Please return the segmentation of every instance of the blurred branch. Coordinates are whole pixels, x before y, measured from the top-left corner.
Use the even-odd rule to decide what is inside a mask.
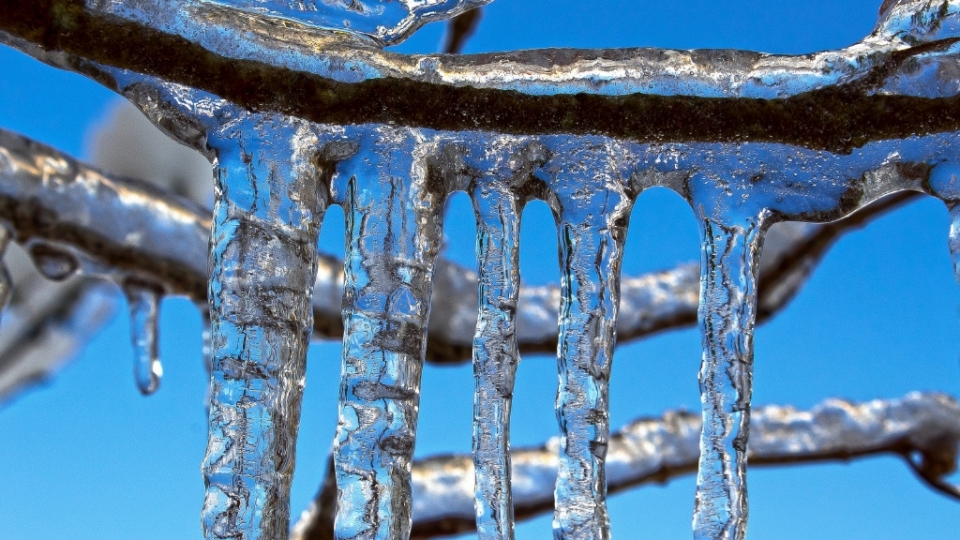
[[[467,40],[474,34],[482,16],[482,8],[475,8],[454,17],[448,24],[445,44],[443,50],[444,54],[457,54],[461,52]]]
[[[32,385],[44,382],[65,362],[79,351],[101,329],[115,310],[117,296],[100,282],[78,276],[63,282],[53,282],[42,277],[33,267],[25,253],[16,246],[9,246],[3,262],[9,267],[16,284],[9,306],[5,309],[0,327],[0,403],[5,403]]]
[[[885,454],[902,456],[926,484],[959,501],[958,488],[943,478],[956,470],[960,432],[960,406],[955,399],[944,394],[913,392],[901,398],[854,403],[832,398],[806,411],[787,406],[754,407],[751,414],[750,465],[754,467],[842,461]],[[608,489],[611,494],[649,483],[662,483],[697,470],[701,415],[681,410],[668,412],[660,418],[639,418],[611,436],[606,463]],[[473,498],[474,465],[470,455],[450,455],[418,460],[413,464],[413,538],[422,539],[468,532],[475,529]],[[555,437],[539,448],[516,449],[512,453],[512,476],[516,520],[522,520],[552,510],[554,485],[558,464],[559,439]],[[322,516],[333,516],[327,485],[294,529],[293,540],[325,540],[332,537],[332,521]]]
[[[0,130],[0,220],[16,240],[44,263],[60,261],[69,269],[118,281],[130,276],[159,285],[169,294],[186,296],[198,303],[206,303],[206,256],[210,211],[152,185],[99,172],[51,148],[5,130]],[[843,220],[825,225],[790,223],[775,226],[768,235],[761,265],[760,319],[771,317],[795,295],[832,243],[848,231],[918,196],[910,192],[889,196]],[[698,299],[699,271],[696,264],[686,264],[673,269],[622,280],[618,335],[620,342],[695,323]],[[434,271],[435,291],[428,341],[428,360],[440,364],[468,362],[476,320],[477,277],[474,271],[443,260]],[[518,336],[522,352],[549,352],[555,350],[559,286],[521,287],[518,315]],[[342,262],[331,257],[322,257],[314,292],[315,331],[318,336],[335,338],[341,335]]]

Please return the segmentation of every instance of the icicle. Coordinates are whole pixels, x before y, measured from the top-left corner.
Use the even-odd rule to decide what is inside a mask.
[[[745,534],[747,519],[746,468],[748,431],[752,385],[753,339],[756,305],[757,279],[762,238],[762,219],[753,218],[733,225],[725,224],[713,217],[705,216],[703,207],[695,204],[695,209],[701,221],[701,285],[699,315],[704,350],[700,374],[700,384],[703,418],[695,511],[693,524],[695,540],[742,540]]]
[[[207,139],[218,155],[216,199],[210,245],[210,273],[209,294],[213,359],[208,446],[202,469],[207,488],[201,523],[206,540],[269,540],[286,538],[289,532],[289,492],[292,479],[307,347],[312,328],[311,293],[316,276],[317,240],[326,199],[314,166],[319,139],[299,121],[273,116],[252,115],[227,125]]]
[[[361,142],[358,156],[339,164],[333,188],[338,202],[343,205],[346,222],[345,286],[343,302],[344,340],[338,428],[334,449],[338,490],[338,510],[335,527],[336,539],[392,540],[408,538],[411,525],[411,502],[410,469],[415,439],[421,374],[432,290],[432,272],[441,237],[441,213],[445,192],[430,192],[425,165],[425,147],[411,131],[382,128],[359,133]]]
[[[559,385],[556,408],[561,431],[559,471],[555,493],[554,537],[558,539],[606,539],[610,537],[606,498],[605,462],[609,432],[609,408],[608,391],[618,312],[620,267],[631,203],[619,179],[614,160],[620,156],[622,149],[585,143],[580,146],[557,150],[551,171],[555,179],[551,187],[557,198],[559,246],[561,269],[561,297],[558,352]]]
[[[163,370],[158,353],[158,316],[161,291],[154,286],[133,280],[127,280],[122,287],[129,305],[131,339],[134,351],[134,377],[138,390],[144,395],[153,394],[157,389],[162,378]]]
[[[948,206],[951,222],[949,230],[949,237],[948,244],[953,263],[955,279],[960,284],[960,202],[950,202]]]
[[[949,162],[938,165],[932,170],[927,184],[931,194],[943,200],[949,211],[951,221],[948,244],[954,267],[955,280],[960,284],[960,166]]]
[[[475,378],[473,450],[475,467],[475,505],[478,535],[481,540],[512,539],[514,522],[510,475],[511,465],[509,450],[509,424],[516,370],[519,360],[516,331],[516,313],[519,284],[519,262],[518,257],[519,217],[517,197],[503,186],[492,182],[478,185],[471,194],[477,222],[477,255],[479,263],[479,311],[473,347],[473,361]]]

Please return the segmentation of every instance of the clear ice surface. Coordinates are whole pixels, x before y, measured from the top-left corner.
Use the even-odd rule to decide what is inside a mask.
[[[409,537],[411,524],[410,468],[414,449],[421,374],[431,300],[433,264],[440,246],[444,191],[429,183],[427,166],[428,142],[412,129],[347,129],[343,140],[357,153],[339,162],[332,186],[334,200],[343,206],[346,223],[346,239],[343,306],[344,339],[338,427],[334,447],[338,492],[335,537],[384,540]]]
[[[202,468],[207,491],[201,518],[206,539],[264,539],[285,538],[289,530],[289,494],[304,377],[306,349],[312,327],[311,292],[316,273],[318,226],[327,200],[317,188],[317,172],[302,152],[318,142],[315,134],[301,122],[271,115],[241,115],[210,135],[209,143],[216,153],[216,201],[211,235],[209,292],[213,365],[209,418],[210,437]]]

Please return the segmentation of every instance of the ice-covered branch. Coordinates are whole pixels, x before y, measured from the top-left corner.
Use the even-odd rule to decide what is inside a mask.
[[[586,50],[557,49],[476,55],[406,55],[385,51],[358,34],[319,29],[304,14],[253,13],[211,2],[101,2],[73,0],[1,1],[0,6],[0,40],[47,60],[55,52],[58,64],[94,77],[117,90],[123,85],[109,66],[145,74],[217,95],[250,110],[277,112],[324,124],[378,123],[446,130],[485,130],[517,134],[601,134],[635,142],[688,141],[715,142],[774,141],[836,151],[849,151],[870,141],[960,129],[960,101],[948,67],[957,50],[957,20],[960,2],[906,1],[887,6],[873,34],[844,50],[797,56],[782,56],[738,51]]]
[[[142,181],[107,176],[51,148],[5,130],[0,130],[0,221],[11,233],[14,240],[27,248],[39,270],[52,279],[63,279],[77,272],[93,275],[103,275],[115,280],[131,277],[150,282],[170,293],[185,295],[200,301],[206,297],[206,250],[210,224],[209,212],[195,204]]]
[[[939,393],[911,393],[901,398],[854,403],[832,398],[808,410],[800,410],[787,406],[755,407],[752,412],[749,457],[751,466],[777,466],[817,462],[842,461],[882,454],[901,455],[924,481],[948,496],[960,498],[956,487],[945,483],[942,478],[955,470],[960,436],[960,406],[954,398]],[[699,455],[700,415],[684,411],[671,411],[658,418],[643,418],[633,421],[611,436],[607,458],[607,481],[611,493],[650,483],[661,483],[695,471]],[[453,455],[415,461],[413,471],[414,493],[414,526],[412,538],[428,538],[465,532],[475,528],[473,497],[474,464],[470,455]],[[558,439],[554,438],[541,447],[517,449],[512,452],[514,501],[517,519],[525,519],[553,508],[553,488],[558,466]],[[318,519],[326,503],[318,499],[311,509],[305,512],[295,530],[295,540],[320,540],[327,537],[310,522]]]
[[[205,302],[206,236],[210,224],[209,211],[148,184],[103,173],[82,164],[60,152],[0,128],[0,221],[12,230],[15,241],[30,246],[42,246],[39,252],[49,263],[51,253],[63,254],[83,272],[116,277],[126,272],[163,286],[167,293],[186,296],[197,302]],[[761,319],[778,311],[800,287],[832,242],[852,227],[856,227],[918,195],[905,192],[888,197],[843,220],[825,225],[791,223],[776,225],[770,232],[761,266],[761,292],[758,310]],[[674,269],[622,280],[618,337],[621,342],[696,322],[698,271],[695,265],[682,265]],[[476,318],[477,273],[454,263],[439,261],[434,274],[436,293],[428,339],[428,358],[438,363],[463,362],[469,360]],[[521,287],[518,314],[518,341],[522,352],[545,352],[556,348],[556,323],[560,292],[556,285]],[[318,336],[341,336],[342,262],[330,257],[321,257],[314,293],[314,326]]]

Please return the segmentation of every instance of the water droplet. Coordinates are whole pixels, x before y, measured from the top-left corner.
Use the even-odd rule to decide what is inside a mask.
[[[51,246],[47,244],[40,243],[29,246],[29,253],[37,269],[47,278],[54,281],[63,281],[78,272],[80,266],[78,261],[75,256],[63,250]]]

